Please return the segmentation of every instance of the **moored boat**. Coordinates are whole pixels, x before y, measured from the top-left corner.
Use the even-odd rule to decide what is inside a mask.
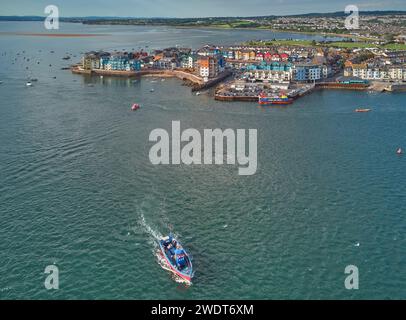
[[[361,113],[364,112],[370,112],[371,110],[372,109],[364,108],[357,108],[359,109],[355,109],[355,112]]]
[[[261,93],[258,98],[258,100],[259,104],[264,105],[284,105],[291,104],[293,103],[293,99],[284,94],[279,95],[275,96],[267,96],[266,94],[262,93]]]
[[[164,259],[170,271],[184,280],[188,283],[190,283],[193,276],[193,269],[190,257],[180,243],[171,235],[164,237],[162,237],[159,241],[160,252]]]

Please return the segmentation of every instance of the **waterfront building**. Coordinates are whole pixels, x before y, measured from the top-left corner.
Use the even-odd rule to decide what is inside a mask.
[[[199,76],[201,76],[207,82],[209,78],[213,78],[217,76],[220,72],[224,71],[225,66],[225,62],[223,57],[221,56],[223,55],[217,54],[219,55],[211,56],[199,56],[197,61],[198,71]]]
[[[122,53],[116,53],[109,56],[104,56],[100,57],[99,61],[100,65],[100,69],[116,71],[137,71],[141,70],[141,60],[137,59],[129,59],[134,54]]]
[[[379,66],[373,65],[369,66],[366,64],[354,64],[346,70],[345,75],[349,75],[363,79],[372,80],[379,80],[402,81],[406,81],[406,65],[389,65]]]
[[[280,60],[284,62],[288,61],[289,57],[290,56],[286,53],[281,53],[280,56]]]
[[[100,59],[103,57],[109,57],[110,55],[109,53],[105,52],[97,52],[93,51],[85,54],[82,59],[82,68],[86,70],[99,69],[100,67]]]
[[[256,55],[256,59],[254,60],[260,61],[264,61],[264,54],[262,52],[258,52]]]
[[[271,61],[272,57],[272,53],[271,53],[268,51],[267,50],[264,54],[264,60],[267,61]]]
[[[216,56],[220,54],[221,54],[220,48],[216,46],[210,45],[206,45],[197,51],[197,54],[200,56]]]
[[[107,63],[102,67],[107,70],[126,71],[129,69],[129,64],[128,57],[124,55],[120,54],[115,54],[106,59],[100,60],[104,63]]]
[[[393,66],[388,68],[388,77],[393,80],[402,81],[406,81],[406,66]]]
[[[232,59],[235,59],[235,54],[234,50],[228,50],[226,56],[226,58],[234,60]]]
[[[322,70],[321,66],[312,64],[295,64],[293,70],[293,79],[296,81],[317,81],[321,79],[322,77]]]
[[[291,81],[292,77],[292,65],[289,63],[284,63],[276,62],[268,63],[264,61],[258,64],[251,64],[246,67],[245,77],[251,81],[272,82]]]
[[[153,63],[153,67],[157,69],[165,69],[172,70],[178,67],[178,63],[177,63],[176,59],[169,57],[164,57],[164,58],[156,60]]]
[[[281,59],[279,55],[280,54],[274,53],[276,54],[272,54],[271,59],[271,61],[280,61]]]
[[[181,61],[181,67],[185,69],[191,69],[191,70],[196,68],[197,56],[193,54],[189,54],[189,55],[183,57]]]
[[[90,55],[85,55],[82,59],[82,65],[83,69],[87,70],[98,69],[100,68],[100,58],[98,57],[94,54],[88,54]]]

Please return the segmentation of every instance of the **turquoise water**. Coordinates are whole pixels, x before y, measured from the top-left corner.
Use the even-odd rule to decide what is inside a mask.
[[[103,37],[65,39],[0,35],[0,174],[0,298],[57,299],[285,299],[326,299],[406,298],[406,239],[406,157],[394,154],[398,146],[405,148],[406,114],[405,95],[334,91],[320,91],[302,98],[287,108],[261,108],[251,103],[226,103],[214,101],[211,92],[196,96],[176,78],[152,83],[149,77],[135,83],[125,79],[109,78],[85,78],[59,69],[70,63],[60,59],[68,52],[75,54],[92,49],[121,49],[141,46],[162,47],[173,44],[197,46],[210,42],[235,42],[239,39],[285,37],[264,31],[186,30],[181,29],[64,25],[60,32],[90,32],[111,33]],[[152,166],[149,161],[149,133],[156,128],[170,128],[172,120],[180,120],[182,128],[258,128],[258,170],[254,176],[239,177],[237,166]],[[156,262],[154,238],[171,230],[176,234],[193,256],[195,275],[192,287],[177,283]],[[361,289],[352,292],[344,288],[344,268],[351,263],[359,267]],[[44,286],[44,267],[54,263],[60,268],[59,291],[47,291]],[[41,31],[40,23],[0,23],[0,31]],[[366,115],[352,112],[359,106],[370,106],[374,110]],[[39,79],[32,88],[24,87],[28,75]],[[139,112],[131,112],[130,107],[135,101],[143,106]],[[15,64],[11,64],[17,53],[21,53]]]

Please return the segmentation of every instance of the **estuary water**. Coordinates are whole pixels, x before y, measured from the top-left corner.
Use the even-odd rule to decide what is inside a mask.
[[[177,45],[198,47],[208,43],[232,44],[251,39],[294,38],[318,38],[311,36],[248,30],[185,29],[161,27],[86,26],[79,24],[61,24],[60,33],[94,33],[102,36],[79,38],[65,38],[13,35],[14,32],[49,33],[39,22],[1,22],[0,28],[0,196],[0,299],[55,299],[351,299],[406,298],[406,156],[396,156],[397,147],[406,148],[406,94],[373,93],[344,91],[320,91],[304,97],[288,107],[259,107],[254,103],[228,103],[215,101],[210,91],[196,97],[180,80],[143,78],[137,82],[119,78],[90,78],[72,74],[61,68],[78,61],[82,52],[93,50],[151,49]],[[153,166],[148,156],[152,143],[147,139],[154,128],[170,129],[173,120],[180,120],[182,128],[258,129],[258,170],[254,176],[238,176],[238,165]],[[157,264],[155,238],[170,231],[174,232],[193,256],[195,279],[190,287],[174,282],[170,275]],[[55,264],[59,269],[59,290],[48,290],[44,288],[45,266]],[[346,290],[344,268],[352,264],[359,268],[359,290]],[[356,114],[353,110],[359,106],[374,109],[369,114]],[[142,106],[138,112],[130,112],[130,106],[136,102]],[[32,87],[25,87],[27,77],[37,78]],[[68,52],[74,56],[71,61],[61,60]]]

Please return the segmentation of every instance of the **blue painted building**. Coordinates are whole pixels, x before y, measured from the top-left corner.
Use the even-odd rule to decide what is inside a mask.
[[[251,64],[246,67],[247,70],[252,71],[258,70],[273,71],[285,71],[289,72],[292,68],[292,67],[291,63],[285,63],[275,62],[269,63],[265,61],[260,62],[262,63],[256,64]]]
[[[119,71],[139,71],[141,68],[141,61],[137,59],[130,59],[128,54],[118,54],[107,57],[101,57],[100,60],[100,69]]]

